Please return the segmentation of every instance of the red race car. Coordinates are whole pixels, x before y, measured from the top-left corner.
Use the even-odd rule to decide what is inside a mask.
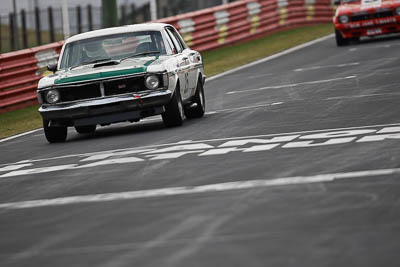
[[[336,42],[338,46],[346,45],[351,41],[358,41],[361,36],[372,36],[384,34],[400,32],[400,0],[343,0],[339,1],[335,0],[335,4],[339,5],[333,20],[335,26]]]

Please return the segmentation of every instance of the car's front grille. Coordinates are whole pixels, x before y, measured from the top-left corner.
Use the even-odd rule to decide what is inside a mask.
[[[104,88],[105,96],[109,96],[123,94],[141,91],[142,90],[144,89],[144,78],[142,77],[132,77],[134,78],[129,78],[116,80],[107,82],[104,82]]]
[[[350,17],[350,21],[353,22],[355,22],[365,20],[371,19],[371,14],[365,13],[363,14],[359,14],[353,15]]]
[[[368,12],[362,13],[354,14],[350,17],[350,21],[352,22],[356,22],[360,21],[373,19],[390,17],[394,16],[394,14],[393,10],[381,10],[373,13],[366,13]]]
[[[135,77],[131,77],[106,81],[73,85],[69,86],[67,85],[58,87],[57,89],[60,93],[61,99],[60,103],[70,102],[74,101],[91,99],[96,98],[132,93],[141,91],[146,90],[144,83],[144,76],[139,76]],[[46,100],[46,90],[42,94],[42,98]],[[102,92],[102,88],[104,88],[103,94]]]
[[[377,12],[374,14],[374,18],[382,18],[394,16],[394,12],[391,10],[386,10],[388,11],[383,11]]]
[[[68,102],[72,101],[89,99],[94,98],[101,97],[100,85],[98,83],[94,84],[89,84],[82,86],[64,87],[60,88],[61,102]]]

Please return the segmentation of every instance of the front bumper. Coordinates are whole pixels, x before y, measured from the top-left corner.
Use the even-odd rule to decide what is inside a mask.
[[[65,104],[51,105],[41,105],[39,111],[43,119],[49,121],[54,125],[75,126],[79,126],[99,124],[107,124],[125,121],[134,121],[146,117],[160,114],[164,112],[164,107],[170,100],[173,93],[169,90],[156,91],[122,95],[110,97],[94,99]]]
[[[364,36],[370,36],[381,35],[400,32],[400,19],[397,15],[397,17],[392,17],[368,20],[356,22],[351,22],[343,24],[336,23],[335,28],[342,34],[343,38],[356,38]]]

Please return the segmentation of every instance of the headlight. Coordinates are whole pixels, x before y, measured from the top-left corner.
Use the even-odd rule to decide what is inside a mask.
[[[397,7],[395,10],[396,15],[400,15],[400,7]]]
[[[149,75],[151,76],[147,76],[145,80],[145,84],[147,88],[153,90],[159,87],[159,81],[158,77],[154,75]]]
[[[350,22],[349,21],[349,17],[346,15],[342,15],[340,16],[339,17],[339,22],[343,24],[346,23]]]
[[[58,90],[51,90],[46,93],[46,101],[51,104],[57,103],[60,99],[60,94]]]

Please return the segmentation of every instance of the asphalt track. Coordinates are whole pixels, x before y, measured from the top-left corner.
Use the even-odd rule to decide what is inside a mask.
[[[206,85],[207,115],[202,119],[187,121],[182,127],[166,129],[158,117],[135,124],[121,124],[102,128],[92,135],[78,135],[71,129],[67,143],[49,145],[40,130],[0,143],[0,266],[209,266],[400,266],[400,248],[400,38],[386,38],[338,48],[331,37],[311,45],[266,61],[208,81]]]

